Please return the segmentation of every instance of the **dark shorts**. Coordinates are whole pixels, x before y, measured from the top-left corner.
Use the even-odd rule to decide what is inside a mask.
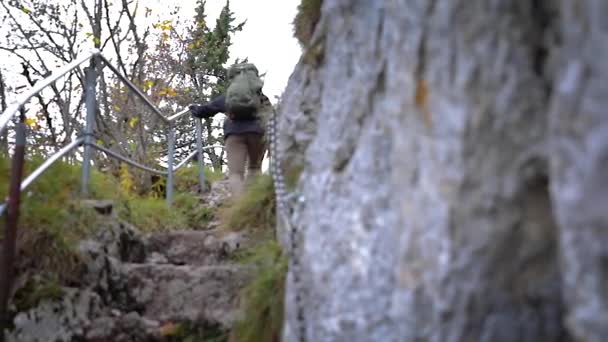
[[[233,120],[226,118],[223,125],[224,129],[224,138],[226,139],[229,135],[236,134],[254,133],[262,135],[266,134],[263,126],[259,120]]]

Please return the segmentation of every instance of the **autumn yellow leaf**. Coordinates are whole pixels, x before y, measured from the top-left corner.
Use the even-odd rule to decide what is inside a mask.
[[[170,89],[170,87],[167,91],[167,95],[173,97],[177,95],[177,93],[174,89]]]
[[[148,90],[149,89],[154,85],[154,81],[152,80],[148,80],[144,82],[144,90]]]
[[[124,163],[120,163],[119,172],[119,188],[122,194],[128,195],[131,194],[134,188],[134,180],[132,175],[129,171],[127,165]]]
[[[89,37],[93,35],[93,33],[92,32],[88,32],[84,34],[87,36],[85,37]]]
[[[94,36],[93,41],[95,45],[100,45],[101,42],[100,37],[95,37]]]
[[[157,93],[162,96],[167,94],[167,93],[166,89],[162,89]]]
[[[135,117],[132,117],[129,121],[128,123],[131,128],[135,128],[133,127],[138,123],[139,119]]]
[[[31,127],[32,127],[36,126],[37,122],[36,118],[26,118],[25,120],[25,124],[26,124]]]
[[[153,28],[159,29],[165,31],[169,31],[173,30],[174,27],[172,25],[172,20],[164,20],[164,21],[152,25]]]
[[[23,7],[22,10],[24,13],[29,14],[31,12],[30,9],[26,8],[28,7]]]
[[[160,335],[163,336],[171,336],[176,335],[179,330],[179,325],[172,322],[167,322],[169,323],[166,323],[160,327]]]
[[[121,109],[121,107],[117,105],[113,105],[115,106],[113,107],[115,111],[120,111]]]

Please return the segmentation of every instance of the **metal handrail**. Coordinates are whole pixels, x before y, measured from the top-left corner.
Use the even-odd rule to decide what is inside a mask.
[[[56,161],[73,149],[79,146],[84,146],[85,150],[83,164],[83,193],[86,193],[88,179],[90,175],[90,148],[94,148],[112,157],[123,161],[130,165],[149,172],[167,176],[167,203],[171,204],[173,187],[173,175],[175,170],[183,166],[197,154],[199,154],[199,181],[204,188],[203,155],[203,150],[214,147],[224,147],[220,145],[202,147],[202,124],[200,119],[196,120],[197,150],[193,152],[184,160],[179,163],[174,167],[175,137],[175,128],[173,123],[189,113],[189,109],[185,109],[171,116],[167,117],[153,104],[143,92],[114,66],[110,62],[98,49],[93,49],[54,72],[48,77],[36,83],[31,89],[21,96],[0,115],[0,133],[4,130],[10,121],[31,98],[69,72],[77,68],[85,62],[97,58],[101,61],[162,120],[162,122],[168,125],[168,160],[167,171],[159,170],[143,165],[93,142],[92,137],[92,126],[94,122],[96,100],[94,95],[97,75],[93,69],[91,73],[92,79],[86,78],[86,85],[84,90],[87,96],[86,103],[87,110],[86,125],[84,136],[75,140],[50,157],[35,171],[23,181],[22,190],[26,188],[49,167]],[[0,203],[0,216],[5,208]]]
[[[118,153],[108,149],[100,145],[93,143],[89,144],[89,145],[100,151],[117,159],[121,160],[130,165],[149,172],[157,174],[166,176],[169,172],[154,169],[143,165],[123,156]]]
[[[58,151],[46,160],[34,171],[23,180],[20,188],[22,192],[24,191],[39,177],[51,166],[57,161],[75,148],[84,144],[85,139],[84,137],[80,137],[63,147]],[[91,146],[98,150],[115,158],[121,160],[134,167],[150,172],[166,176],[168,172],[154,169],[138,163],[100,145],[92,143]],[[198,154],[198,151],[193,151],[179,163],[174,167],[174,172],[186,165],[190,161]],[[222,145],[209,145],[201,147],[204,150],[215,148],[226,148]],[[7,207],[7,203],[0,203],[0,216],[2,216]]]
[[[185,115],[188,114],[190,110],[188,109],[186,109],[173,115],[168,118],[169,121],[172,122],[173,122],[179,119]]]
[[[17,222],[19,213],[21,192],[29,186],[54,163],[75,148],[84,145],[82,167],[82,173],[81,190],[83,195],[87,195],[91,172],[92,149],[96,149],[135,167],[151,172],[167,176],[166,189],[166,196],[167,204],[171,205],[173,193],[173,178],[176,169],[186,164],[194,155],[198,154],[198,169],[201,191],[205,190],[202,137],[202,123],[200,119],[195,120],[196,126],[196,137],[197,150],[174,168],[175,138],[175,128],[174,121],[186,115],[189,110],[184,110],[167,118],[146,96],[143,92],[105,58],[98,49],[94,49],[52,73],[49,77],[39,81],[24,94],[18,97],[17,101],[9,106],[0,116],[0,135],[17,112],[21,112],[20,123],[16,125],[17,137],[16,151],[13,157],[13,161],[9,199],[6,203],[0,203],[0,217],[8,208],[8,215],[2,261],[0,265],[0,330],[4,329],[4,318],[6,317],[14,267],[13,266],[16,247]],[[96,67],[97,60],[104,63],[132,91],[168,126],[167,139],[168,146],[167,171],[157,170],[138,163],[93,142],[93,135],[97,105],[97,93],[96,89],[98,77]],[[69,72],[77,68],[86,61],[91,61],[91,66],[85,69],[85,81],[84,88],[86,115],[85,128],[82,136],[69,143],[43,162],[39,167],[22,181],[21,177],[24,163],[24,155],[26,140],[26,133],[24,109],[25,104],[34,96]]]
[[[102,55],[100,53],[100,58],[104,63],[107,66],[141,99],[146,105],[152,109],[155,114],[166,124],[170,124],[172,122],[168,118],[163,115],[157,107],[153,105],[149,99],[134,84],[115,67]]]
[[[188,162],[198,154],[198,151],[193,151],[185,158],[179,163],[175,166],[175,171],[179,169],[184,166]],[[210,145],[202,147],[203,150],[214,148],[226,148],[222,145]]]
[[[154,111],[164,123],[168,124],[182,117],[188,113],[190,109],[186,109],[168,118],[163,115],[157,107],[152,104],[145,94],[126,77],[114,66],[110,62],[98,49],[93,49],[52,73],[50,76],[38,82],[26,93],[22,95],[12,104],[5,109],[0,116],[0,133],[3,132],[11,118],[19,112],[19,108],[26,104],[31,98],[69,72],[77,68],[82,64],[97,56],[101,59],[108,68],[116,75],[149,107]]]
[[[80,137],[65,146],[58,151],[46,160],[34,171],[28,176],[24,179],[21,185],[21,191],[25,191],[29,186],[53,164],[62,157],[68,153],[73,149],[81,145],[85,141],[84,137]]]
[[[38,82],[26,93],[18,97],[17,101],[7,107],[0,117],[0,132],[1,134],[12,117],[18,113],[20,108],[28,102],[31,98],[69,72],[73,70],[85,62],[96,56],[102,54],[98,49],[94,49],[55,71],[48,77]]]
[[[46,160],[35,170],[28,176],[23,180],[20,186],[20,191],[23,192],[40,176],[53,164],[62,157],[69,152],[80,145],[84,142],[84,138],[82,137],[73,141],[62,148]],[[0,217],[4,214],[5,209],[8,207],[7,203],[0,203]]]

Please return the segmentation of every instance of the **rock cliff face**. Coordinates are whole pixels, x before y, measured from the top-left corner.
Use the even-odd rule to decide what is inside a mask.
[[[291,164],[305,167],[297,188],[303,199],[292,213],[300,233],[298,255],[303,318],[297,314],[293,273],[289,275],[285,341],[294,341],[302,324],[310,341],[603,341],[608,335],[608,158],[608,88],[606,84],[608,49],[608,3],[602,0],[557,1],[543,0],[459,0],[363,1],[325,0],[313,40],[291,77],[282,102],[279,125],[281,147]]]

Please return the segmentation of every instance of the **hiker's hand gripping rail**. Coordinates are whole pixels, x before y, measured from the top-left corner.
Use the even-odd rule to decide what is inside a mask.
[[[189,113],[190,111],[190,109],[186,109],[173,115],[168,118],[169,121],[172,122],[173,122]]]

